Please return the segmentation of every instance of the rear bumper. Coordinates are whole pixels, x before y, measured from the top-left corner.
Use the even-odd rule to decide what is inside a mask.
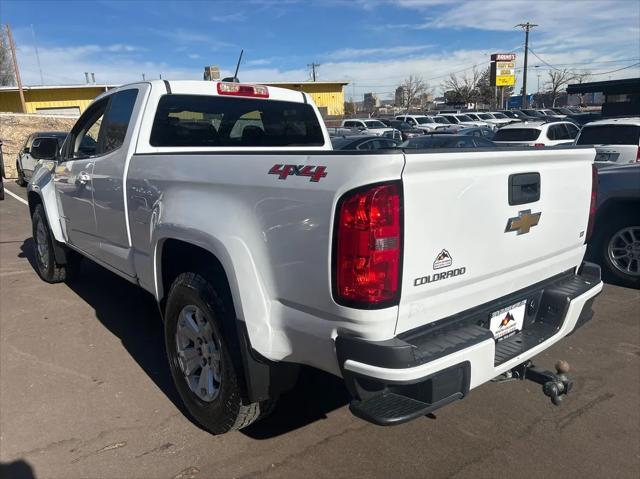
[[[344,380],[354,399],[350,409],[361,418],[382,425],[397,424],[425,414],[467,395],[468,391],[515,367],[543,351],[590,320],[592,316],[591,304],[602,289],[599,266],[584,262],[578,273],[568,272],[502,298],[406,333],[387,341],[371,342],[355,338],[340,336],[336,339],[336,351]],[[487,325],[490,313],[523,300],[528,301],[523,331],[497,344]]]

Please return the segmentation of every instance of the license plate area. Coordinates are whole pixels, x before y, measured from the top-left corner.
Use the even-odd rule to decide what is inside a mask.
[[[504,340],[516,334],[523,329],[525,320],[527,304],[527,300],[525,299],[518,302],[491,313],[489,321],[489,327],[494,337],[497,342]]]

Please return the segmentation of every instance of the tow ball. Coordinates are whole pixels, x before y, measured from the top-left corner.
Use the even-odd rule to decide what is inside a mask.
[[[533,365],[531,361],[526,362],[517,367],[512,370],[514,376],[522,380],[526,379],[542,385],[543,393],[550,398],[552,403],[557,406],[561,405],[564,396],[570,392],[574,383],[567,375],[570,369],[569,364],[565,361],[560,360],[555,365],[556,373],[547,370],[543,370]]]

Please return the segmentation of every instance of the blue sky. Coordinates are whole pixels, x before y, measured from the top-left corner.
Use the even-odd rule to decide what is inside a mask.
[[[640,3],[636,0],[531,0],[523,2],[516,0],[321,0],[156,1],[28,1],[0,0],[0,22],[12,24],[24,84],[42,83],[34,49],[37,45],[45,84],[84,83],[84,71],[94,72],[99,83],[124,83],[145,78],[200,79],[204,65],[217,64],[228,74],[233,68],[241,47],[245,54],[239,77],[244,81],[305,80],[309,78],[308,63],[319,62],[319,80],[343,80],[351,82],[346,92],[360,100],[363,93],[371,90],[386,99],[409,74],[421,75],[437,93],[449,72],[468,73],[472,67],[486,68],[491,52],[516,52],[521,66],[524,34],[513,26],[527,20],[540,24],[532,33],[530,46],[538,57],[530,56],[529,91],[537,89],[538,75],[543,86],[550,66],[592,71],[594,80],[640,76],[640,65],[616,72],[607,73],[640,62]]]

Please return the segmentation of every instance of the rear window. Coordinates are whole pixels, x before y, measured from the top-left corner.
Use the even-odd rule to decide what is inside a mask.
[[[380,128],[386,128],[386,125],[380,121],[374,120],[376,121],[365,121],[366,126],[369,128],[377,129]]]
[[[468,121],[473,121],[469,116],[465,115],[458,115],[457,118],[461,121],[470,122]]]
[[[234,147],[324,146],[324,139],[321,128],[313,108],[307,104],[281,101],[194,95],[169,94],[162,97],[159,102],[152,128],[150,142],[152,146],[179,147]]]
[[[640,126],[630,125],[595,125],[583,127],[582,131],[577,141],[577,145],[598,145],[602,144],[621,145],[639,145],[640,141]]]
[[[533,141],[539,138],[541,129],[525,128],[520,128],[506,129],[504,128],[497,131],[492,141]]]

